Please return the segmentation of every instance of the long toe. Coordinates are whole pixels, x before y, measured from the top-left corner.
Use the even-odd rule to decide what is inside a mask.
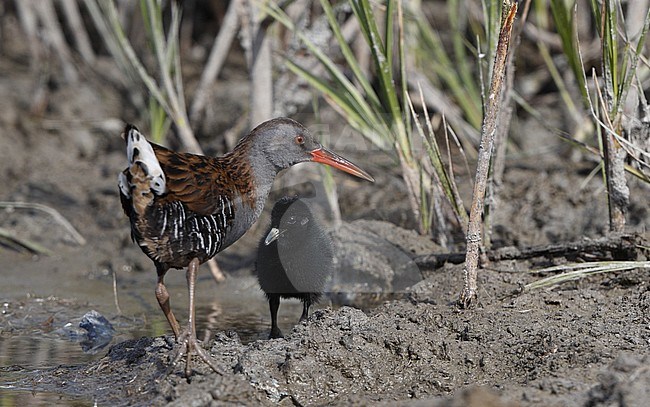
[[[195,338],[193,348],[201,359],[216,373],[223,376],[224,372],[218,367],[217,368],[216,362],[208,352],[203,348],[202,348],[200,343]],[[188,353],[188,361],[190,357]],[[187,375],[187,369],[186,372]]]
[[[189,381],[192,374],[192,355],[195,354],[199,356],[212,370],[218,374],[223,375],[223,371],[217,366],[216,362],[212,357],[201,345],[195,335],[193,335],[191,331],[185,331],[178,337],[178,347],[166,374],[170,374],[175,368],[175,367],[184,355],[186,358],[185,370],[184,371],[186,379]]]

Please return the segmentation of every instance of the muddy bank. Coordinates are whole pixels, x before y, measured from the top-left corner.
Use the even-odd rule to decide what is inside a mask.
[[[1,209],[0,226],[46,248],[50,255],[0,245],[2,276],[0,326],[0,405],[271,405],[483,405],[642,406],[650,397],[650,290],[647,270],[606,273],[547,289],[527,292],[521,286],[540,277],[525,272],[563,259],[492,263],[479,272],[479,305],[459,313],[454,304],[461,286],[462,266],[447,265],[435,270],[419,270],[414,280],[412,256],[462,251],[463,236],[451,236],[447,249],[417,235],[399,170],[389,156],[332,146],[377,177],[375,185],[361,184],[335,173],[345,226],[336,242],[339,253],[348,254],[346,267],[355,267],[369,279],[386,282],[366,291],[373,300],[346,297],[349,304],[365,306],[363,310],[324,302],[308,321],[292,329],[301,311],[297,303],[283,302],[280,314],[285,339],[266,341],[269,327],[268,307],[252,274],[255,248],[267,224],[268,214],[240,241],[217,257],[229,280],[217,287],[203,266],[199,279],[197,310],[199,333],[212,333],[206,344],[225,374],[219,376],[197,361],[191,384],[182,375],[182,362],[170,375],[164,376],[173,347],[167,324],[154,297],[155,275],[153,265],[129,239],[129,226],[118,201],[117,174],[126,166],[123,141],[118,137],[125,119],[145,128],[146,121],[111,84],[92,76],[72,86],[51,75],[42,112],[30,111],[38,78],[30,71],[27,44],[5,40],[0,66],[0,178],[0,200],[35,203],[54,208],[80,232],[87,243],[80,245],[52,217],[34,210]],[[598,163],[575,157],[569,146],[533,119],[517,112],[510,137],[517,153],[509,153],[504,180],[493,215],[492,247],[556,244],[607,235],[607,204],[601,178],[589,176]],[[106,316],[117,330],[110,344],[92,356],[83,352],[78,341],[56,332],[94,309]],[[631,200],[628,227],[649,239],[648,186],[630,178]],[[238,74],[219,79],[214,96],[218,106],[247,100],[246,77],[241,67],[229,68]],[[205,151],[223,153],[222,131],[230,128],[237,105],[215,110],[214,124],[203,130]],[[307,182],[319,195],[319,174],[306,167],[282,174],[273,192],[276,199],[286,187]],[[187,321],[185,273],[171,271],[166,280],[179,321]],[[536,103],[553,122],[562,117],[558,95],[547,95]],[[460,164],[458,181],[464,201],[469,202],[472,183]],[[21,38],[15,22],[8,19],[4,38]],[[332,128],[343,128],[343,119],[323,108]],[[375,294],[384,291],[399,291],[398,300]],[[393,273],[399,265],[407,265],[405,274]],[[117,298],[123,316],[117,316]],[[108,74],[117,70],[105,64]]]
[[[235,331],[216,331],[209,343],[210,351],[226,374],[219,376],[197,361],[191,383],[187,383],[182,374],[182,363],[168,376],[164,376],[173,345],[170,337],[146,337],[117,343],[101,359],[85,364],[48,369],[24,370],[14,366],[12,373],[15,387],[36,392],[54,392],[96,401],[101,405],[203,405],[228,403],[237,404],[338,405],[404,402],[418,400],[446,405],[470,400],[474,391],[491,393],[495,405],[640,405],[649,397],[650,292],[645,272],[628,273],[625,277],[602,276],[545,291],[518,293],[520,283],[527,278],[520,273],[483,272],[481,304],[476,309],[459,312],[451,302],[462,270],[456,266],[446,266],[414,288],[411,299],[391,302],[365,312],[350,307],[317,310],[308,322],[296,326],[285,339],[259,340],[243,345]],[[425,302],[421,302],[422,293],[427,293]]]

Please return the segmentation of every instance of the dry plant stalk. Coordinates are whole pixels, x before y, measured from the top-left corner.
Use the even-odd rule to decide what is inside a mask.
[[[0,208],[25,209],[37,210],[48,214],[59,224],[66,229],[73,239],[81,246],[85,245],[87,241],[62,214],[52,207],[36,203],[24,202],[16,202],[2,201],[0,204]]]
[[[602,128],[603,161],[607,191],[610,228],[610,232],[622,233],[625,227],[627,210],[629,203],[630,193],[625,176],[625,164],[626,152],[615,138],[614,134],[622,134],[622,115],[617,111],[611,111],[616,101],[613,95],[613,81],[612,76],[617,74],[609,63],[606,54],[607,46],[612,43],[605,31],[608,27],[609,17],[613,12],[610,2],[603,2],[601,6],[601,30],[600,37],[602,42],[603,52],[602,62],[603,72],[603,78],[605,82],[604,91],[607,97],[603,98],[600,88],[597,87],[600,108],[603,121],[609,128]]]
[[[610,227],[610,232],[621,233],[624,231],[626,223],[626,215],[630,197],[630,192],[625,175],[625,160],[627,153],[610,133],[606,129],[602,129],[602,138],[604,158],[603,160],[606,173],[606,177]],[[622,127],[617,125],[616,129],[620,132]],[[604,115],[607,115],[603,106]]]
[[[208,59],[205,67],[201,75],[200,82],[195,92],[190,111],[190,119],[196,123],[202,114],[209,96],[210,85],[215,81],[224,64],[233,41],[240,28],[240,22],[238,13],[242,5],[243,0],[235,0],[230,3],[218,33],[215,39]]]
[[[496,133],[498,116],[509,48],[514,20],[517,10],[517,3],[508,0],[504,0],[503,7],[503,18],[497,46],[489,94],[483,120],[477,167],[468,227],[466,237],[467,246],[464,273],[464,287],[459,297],[458,303],[461,308],[468,308],[477,299],[477,273],[483,230],[482,216],[484,209],[484,201],[491,157]]]
[[[246,51],[246,55],[249,71],[250,84],[251,88],[250,93],[250,111],[249,116],[251,128],[264,121],[272,118],[273,112],[273,90],[271,40],[266,31],[267,25],[261,17],[264,9],[256,2],[250,2],[247,7],[248,13],[248,17],[242,24],[242,30],[247,30],[250,42],[249,47]]]

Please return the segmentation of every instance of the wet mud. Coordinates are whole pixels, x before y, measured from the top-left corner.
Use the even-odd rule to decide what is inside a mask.
[[[35,81],[23,57],[0,58],[0,200],[37,203],[56,209],[85,239],[84,245],[50,215],[36,210],[0,207],[0,227],[48,250],[46,254],[0,245],[2,277],[0,327],[0,405],[257,405],[612,406],[643,406],[650,400],[650,289],[647,269],[606,273],[544,289],[524,290],[523,286],[542,277],[529,271],[567,259],[513,260],[486,264],[479,274],[479,303],[472,309],[459,311],[455,303],[462,284],[462,265],[446,264],[435,269],[418,268],[414,259],[420,255],[462,250],[461,238],[444,248],[414,232],[404,187],[396,169],[384,155],[340,151],[377,177],[374,185],[360,183],[335,173],[345,225],[332,235],[340,267],[359,277],[341,280],[306,322],[298,323],[300,303],[283,302],[280,310],[283,339],[267,340],[270,324],[268,305],[253,275],[255,247],[268,223],[268,212],[242,240],[217,257],[229,279],[219,287],[202,266],[197,291],[198,331],[224,375],[216,374],[197,360],[190,384],[183,378],[183,362],[166,374],[175,346],[154,295],[155,277],[153,265],[129,239],[129,225],[119,205],[116,176],[126,163],[119,133],[124,119],[138,119],[113,88],[100,81],[85,81],[73,87],[58,83],[48,89],[48,108],[39,116],[28,113]],[[602,237],[607,233],[607,205],[601,178],[588,176],[594,166],[573,162],[567,146],[530,119],[513,122],[513,138],[521,152],[508,161],[491,237],[494,247],[539,245]],[[83,352],[84,331],[77,330],[83,316],[94,309],[115,328],[110,341],[93,354]],[[648,187],[631,179],[632,200],[627,225],[647,242],[650,216],[647,205]],[[167,281],[175,312],[182,322],[187,318],[184,272],[171,270]],[[278,181],[276,195],[298,178],[317,185],[317,172],[304,168],[289,171]],[[459,174],[462,195],[472,190],[467,174]],[[647,247],[639,247],[637,260],[647,260]],[[227,88],[232,93],[240,89],[244,76]],[[525,134],[536,134],[533,145],[526,144]]]

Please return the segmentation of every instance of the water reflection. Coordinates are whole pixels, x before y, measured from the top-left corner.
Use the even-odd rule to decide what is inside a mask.
[[[94,405],[92,400],[40,391],[37,383],[30,383],[29,388],[25,388],[25,379],[33,377],[35,371],[66,365],[81,365],[102,358],[112,345],[126,340],[172,334],[168,324],[156,301],[150,276],[146,275],[139,280],[122,287],[119,292],[120,305],[124,314],[120,316],[116,315],[113,300],[107,293],[111,292],[110,281],[85,283],[90,289],[83,291],[89,298],[81,297],[74,301],[62,300],[55,298],[37,298],[23,297],[5,300],[0,311],[0,406],[31,405],[56,405],[71,406]],[[244,344],[268,338],[270,327],[268,304],[254,277],[230,279],[221,285],[216,286],[207,274],[199,280],[196,300],[197,332],[200,338],[208,338],[218,331],[235,331]],[[68,324],[77,325],[90,309],[95,309],[109,320],[115,331],[111,341],[107,346],[93,355],[84,352],[79,338],[65,333],[64,327]],[[187,291],[184,273],[174,273],[167,284],[172,298],[173,309],[181,323],[187,322]],[[280,328],[289,333],[297,321],[302,309],[299,301],[288,300],[282,303],[282,310],[279,321]]]
[[[110,346],[125,340],[171,334],[170,330],[162,312],[155,308],[149,313],[142,313],[142,309],[136,307],[127,309],[136,313],[132,317],[111,315],[109,310],[105,315],[114,328],[115,334],[108,346],[93,355],[82,350],[83,343],[77,335],[68,335],[64,327],[70,324],[78,324],[88,309],[86,304],[63,304],[58,300],[31,299],[20,304],[8,303],[0,322],[0,406],[29,405],[37,404],[74,406],[93,405],[92,400],[43,392],[39,390],[37,382],[25,389],[25,378],[31,377],[35,371],[66,365],[82,365],[101,358],[106,354]],[[266,300],[256,287],[252,292],[248,287],[231,287],[202,290],[202,294],[197,298],[197,334],[206,338],[218,331],[235,331],[243,343],[267,339],[270,325]],[[298,301],[282,303],[287,317],[280,320],[282,327],[290,331],[297,318],[290,318],[300,313],[300,305]],[[183,296],[179,295],[175,300],[179,321],[186,321],[187,313]],[[155,305],[155,297],[150,294],[151,300]],[[17,383],[23,383],[21,388]]]
[[[93,400],[86,398],[48,392],[38,392],[19,390],[12,390],[0,385],[0,406],[31,406],[35,405],[44,406],[72,406],[76,407],[87,406],[96,406]]]
[[[39,391],[35,388],[20,388],[16,383],[21,383],[30,371],[64,365],[80,364],[87,363],[102,356],[84,353],[79,344],[63,338],[57,334],[32,332],[28,335],[9,335],[3,334],[0,338],[0,406],[41,405],[86,406],[94,405],[92,400],[66,395]],[[34,383],[34,387],[38,384]]]
[[[235,303],[229,302],[225,303],[219,302],[214,302],[197,307],[197,334],[204,337],[217,331],[235,331],[244,345],[259,340],[267,340],[270,329],[270,318],[268,312],[268,303],[261,294],[259,299],[246,298],[247,306],[242,306],[241,302]],[[297,323],[302,307],[299,301],[288,301],[282,303],[284,314],[279,316],[278,322],[280,326],[290,332],[292,327]]]

